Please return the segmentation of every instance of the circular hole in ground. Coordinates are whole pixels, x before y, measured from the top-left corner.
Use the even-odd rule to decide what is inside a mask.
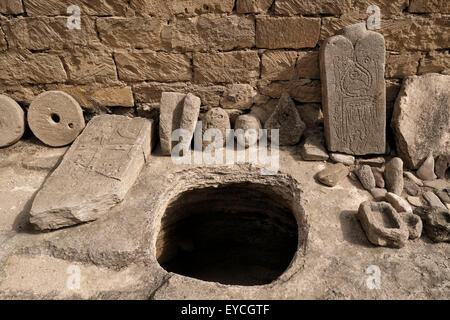
[[[286,271],[295,255],[299,244],[299,228],[291,207],[295,201],[290,201],[278,194],[275,186],[250,183],[236,183],[215,187],[210,187],[185,191],[170,202],[161,221],[161,226],[156,244],[158,262],[167,271],[202,280],[231,285],[241,285],[245,286],[270,284]]]
[[[68,126],[70,129],[73,129],[74,126],[73,123],[69,123]]]
[[[51,116],[52,121],[56,123],[59,123],[60,121],[60,116],[58,114],[52,113]]]

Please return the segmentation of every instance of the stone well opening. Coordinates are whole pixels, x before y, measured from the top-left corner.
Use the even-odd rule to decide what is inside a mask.
[[[159,263],[166,271],[210,282],[218,282],[223,284],[248,286],[269,284],[279,278],[288,268],[300,250],[306,247],[307,230],[306,221],[296,193],[289,194],[290,189],[280,186],[246,182],[240,182],[188,189],[178,194],[170,200],[162,217],[158,236],[156,240],[156,257]]]

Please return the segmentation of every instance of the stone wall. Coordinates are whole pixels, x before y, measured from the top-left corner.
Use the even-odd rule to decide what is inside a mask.
[[[446,0],[189,0],[0,0],[0,92],[9,95],[25,107],[42,91],[58,89],[68,92],[82,105],[88,118],[94,114],[107,112],[125,114],[157,116],[161,91],[191,92],[201,97],[203,110],[222,105],[232,115],[243,113],[255,103],[263,103],[278,97],[286,90],[300,104],[321,103],[321,90],[318,57],[318,51],[322,41],[343,26],[368,20],[368,5],[375,4],[381,8],[381,32],[385,37],[388,52],[386,74],[388,106],[395,99],[402,79],[407,76],[432,72],[447,73],[450,68],[450,2]],[[81,10],[81,30],[69,30],[67,8],[76,4]]]

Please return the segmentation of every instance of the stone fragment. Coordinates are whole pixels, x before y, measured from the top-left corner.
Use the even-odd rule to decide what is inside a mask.
[[[382,167],[385,163],[385,158],[383,157],[371,157],[369,158],[359,158],[358,160],[358,164],[361,165],[368,165],[372,167]]]
[[[434,242],[450,242],[450,212],[447,208],[433,207],[421,207],[416,209],[415,213],[417,213],[423,220],[424,224],[424,228],[428,237]]]
[[[242,146],[246,148],[250,146],[256,146],[259,140],[260,136],[260,131],[262,127],[259,118],[251,114],[247,114],[245,115],[241,115],[237,117],[234,128],[235,130],[235,134],[237,137],[237,142]],[[236,131],[240,129],[244,131],[242,132]]]
[[[315,128],[322,124],[323,124],[323,115],[320,104],[300,104],[302,105],[297,105],[297,109],[302,120],[305,124],[307,128]]]
[[[403,161],[398,157],[392,159],[386,164],[385,169],[385,177],[386,187],[388,191],[396,194],[400,196],[404,188],[403,169]]]
[[[275,111],[278,104],[278,100],[276,99],[271,99],[264,103],[258,105],[254,105],[251,109],[251,113],[260,119],[262,125],[264,125],[267,120],[274,112]]]
[[[437,177],[434,172],[435,162],[432,153],[430,153],[430,154],[425,160],[416,173],[419,178],[423,180],[433,180],[437,178]]]
[[[366,165],[363,165],[356,170],[356,173],[359,179],[359,180],[364,188],[369,191],[376,187],[376,184],[375,179],[370,166]]]
[[[420,197],[407,196],[407,199],[410,204],[416,207],[420,207],[424,205],[423,204],[420,198]]]
[[[85,122],[82,109],[76,100],[66,93],[61,91],[50,91],[40,94],[31,104],[28,111],[28,123],[34,135],[45,144],[54,147],[59,147],[67,145],[73,142],[85,127]]]
[[[445,155],[443,154],[439,156],[438,157],[435,163],[435,172],[438,178],[441,179],[445,179],[447,178],[446,174],[448,170],[450,167],[450,155]]]
[[[25,118],[23,109],[14,100],[9,97],[5,95],[0,95],[0,115],[1,113],[0,122],[0,148],[9,146],[15,143],[21,139],[24,133],[25,129]]]
[[[182,93],[170,92],[164,92],[161,98],[159,131],[161,148],[163,155],[171,155],[173,147],[172,134],[176,129],[185,129],[189,134],[191,138],[186,141],[183,140],[183,143],[190,144],[194,133],[200,110],[200,99],[193,95],[189,95],[189,97]]]
[[[373,197],[376,201],[382,201],[386,200],[386,195],[387,191],[386,189],[378,188],[374,188],[371,190],[370,191]]]
[[[250,85],[246,84],[234,84],[227,87],[224,93],[222,98],[220,100],[220,104],[222,108],[227,109],[233,109],[246,110],[251,108],[253,104],[253,99],[257,93],[254,88]]]
[[[372,172],[374,176],[376,184],[377,187],[381,188],[385,188],[385,183],[383,175],[383,172],[378,168],[371,167]]]
[[[338,163],[342,163],[349,166],[354,164],[355,162],[355,157],[350,155],[335,153],[330,153],[330,159]]]
[[[387,201],[392,205],[397,212],[404,212],[411,213],[413,212],[412,208],[406,200],[399,196],[393,193],[389,192],[386,195],[386,197]]]
[[[412,181],[408,179],[404,179],[404,189],[408,195],[415,196],[417,196],[420,192],[421,190],[419,186]]]
[[[385,44],[383,36],[379,33],[367,30],[365,22],[349,26],[339,31],[336,36],[327,39],[321,47],[321,72],[325,128],[325,134],[329,151],[358,155],[373,154],[384,154],[386,149],[386,87],[384,79],[385,59]]]
[[[333,187],[337,185],[343,179],[348,176],[349,172],[348,168],[344,165],[342,163],[338,163],[336,164],[328,164],[325,169],[318,173],[317,176],[318,181],[328,186]]]
[[[317,134],[312,134],[307,136],[300,150],[300,153],[304,161],[325,161],[329,159],[329,156],[326,149],[323,144],[324,140],[322,136]]]
[[[436,156],[443,154],[450,154],[450,92],[448,89],[450,86],[450,75],[427,74],[422,76],[414,76],[407,78],[404,82],[395,104],[391,125],[395,135],[398,155],[402,158],[408,168],[413,169],[417,169],[424,160],[432,153]]]
[[[423,182],[424,186],[435,189],[436,190],[442,190],[448,188],[450,188],[450,180],[444,179],[436,179],[438,180],[425,181]]]
[[[436,194],[430,191],[423,193],[423,198],[427,201],[430,207],[437,207],[441,208],[446,209],[446,207],[440,200],[436,195]]]
[[[408,227],[399,214],[389,203],[383,202],[376,202],[366,201],[360,205],[357,216],[370,242],[376,245],[396,248],[400,248],[404,246],[409,237]]]
[[[435,192],[436,194],[443,203],[449,204],[450,202],[450,192],[449,194],[450,189],[447,189],[443,190],[439,190]]]
[[[403,220],[406,224],[408,227],[409,235],[409,239],[413,240],[419,238],[420,238],[421,235],[423,230],[423,224],[421,218],[411,212],[402,212],[400,214]]]
[[[67,152],[58,168],[52,173],[34,199],[30,213],[30,222],[40,230],[52,230],[94,220],[107,213],[114,206],[122,201],[134,182],[149,156],[154,142],[154,127],[153,122],[142,118],[130,118],[122,116],[108,115],[93,117],[86,128]]]
[[[408,179],[412,181],[419,186],[423,186],[423,182],[412,173],[410,172],[404,172],[404,176],[408,178]]]
[[[284,93],[281,97],[275,110],[265,123],[264,127],[269,130],[274,129],[279,129],[279,145],[282,146],[295,145],[299,142],[306,127],[300,116],[294,103],[288,93]]]
[[[219,130],[222,136],[224,146],[226,143],[227,137],[227,130],[231,129],[230,120],[228,114],[224,109],[220,108],[213,108],[207,112],[202,121],[203,149],[205,149],[208,145],[212,144],[215,140],[209,141],[205,138],[205,134],[208,130],[213,129]]]

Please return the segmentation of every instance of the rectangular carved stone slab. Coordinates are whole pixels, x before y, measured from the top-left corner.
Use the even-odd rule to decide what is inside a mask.
[[[386,132],[386,89],[384,77],[385,67],[385,42],[383,36],[379,33],[367,30],[365,23],[349,26],[339,31],[336,36],[328,38],[321,47],[321,70],[323,106],[324,110],[325,132],[328,149],[331,151],[357,155],[374,154],[385,154]]]
[[[52,173],[34,199],[30,214],[30,222],[41,230],[56,229],[94,220],[106,213],[112,207],[123,200],[128,191],[134,183],[144,165],[147,161],[155,142],[154,122],[143,118],[129,118],[124,116],[108,115],[102,115],[93,118],[82,133],[76,140],[67,152],[58,168]]]

